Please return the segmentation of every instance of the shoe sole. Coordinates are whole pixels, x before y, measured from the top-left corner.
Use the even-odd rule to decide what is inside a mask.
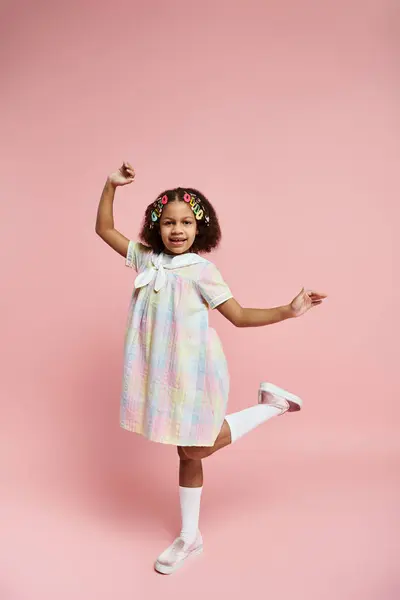
[[[289,405],[288,412],[298,411],[302,408],[303,404],[302,399],[295,395],[271,383],[265,382],[260,384],[259,392],[268,392],[280,397],[288,401]]]
[[[167,575],[171,574],[176,571],[184,565],[189,558],[201,554],[203,551],[203,544],[186,556],[186,558],[181,561],[175,566],[167,566],[160,563],[156,560],[154,567],[157,572],[163,574]]]

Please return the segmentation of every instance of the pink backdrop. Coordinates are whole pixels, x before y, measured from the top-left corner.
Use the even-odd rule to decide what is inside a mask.
[[[395,233],[399,219],[397,178],[399,82],[399,23],[394,4],[388,0],[162,1],[3,3],[1,120],[2,142],[2,318],[1,517],[0,600],[83,600],[238,597],[310,600],[399,600],[400,591],[397,557],[399,550],[399,384],[398,379],[399,287],[393,273],[400,253]],[[304,284],[330,295],[325,305],[300,319],[267,328],[236,330],[218,314],[211,315],[224,343],[232,371],[231,412],[255,403],[259,380],[273,381],[305,397],[304,412],[274,420],[206,462],[201,522],[207,553],[168,579],[152,572],[152,561],[178,531],[177,458],[173,448],[150,443],[118,428],[124,326],[134,275],[94,233],[95,213],[105,177],[125,159],[138,170],[135,184],[117,192],[115,225],[129,237],[136,237],[145,206],[166,186],[189,185],[203,189],[219,211],[224,237],[221,250],[213,256],[240,303],[261,308],[289,302]]]

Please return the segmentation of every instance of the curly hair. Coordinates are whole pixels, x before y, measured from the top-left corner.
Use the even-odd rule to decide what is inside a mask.
[[[157,198],[166,195],[169,201],[184,201],[183,197],[185,193],[194,194],[200,201],[209,218],[208,226],[203,219],[196,222],[198,231],[190,251],[194,253],[209,253],[219,245],[221,238],[221,230],[216,212],[209,200],[200,192],[193,188],[179,188],[163,191]],[[142,227],[139,235],[139,239],[156,253],[161,253],[164,249],[164,245],[161,237],[159,220],[153,222],[151,216],[154,209],[154,201],[146,209]]]

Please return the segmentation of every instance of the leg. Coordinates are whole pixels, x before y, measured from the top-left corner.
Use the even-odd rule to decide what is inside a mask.
[[[180,487],[191,488],[197,488],[202,487],[203,483],[203,472],[201,459],[189,459],[184,452],[182,448],[178,447],[178,454],[180,459],[179,476],[179,483]]]
[[[201,460],[187,458],[182,449],[178,447],[178,453],[180,458],[179,477],[179,491],[182,523],[180,537],[182,539],[189,544],[195,540],[198,530],[201,497],[203,482],[203,472]]]
[[[181,531],[179,535],[175,540],[157,559],[155,563],[155,570],[164,574],[171,574],[183,565],[186,559],[202,552],[203,548],[203,542],[202,537],[198,528],[203,477],[202,463],[200,459],[189,459],[184,453],[182,448],[178,447],[178,453],[180,458],[179,479],[179,491],[182,522]]]
[[[269,383],[264,383],[260,385],[259,394],[259,404],[257,405],[226,416],[220,431],[214,444],[212,447],[186,447],[182,448],[182,452],[188,458],[200,460],[209,456],[218,450],[232,443],[259,425],[273,417],[285,413],[300,410],[302,405],[301,399],[287,391]]]
[[[198,527],[201,494],[203,482],[203,475],[201,459],[232,443],[254,428],[272,417],[285,412],[291,408],[290,404],[294,402],[298,405],[297,411],[301,406],[296,397],[270,384],[261,384],[259,400],[260,404],[236,413],[227,416],[223,423],[214,445],[210,447],[178,447],[178,452],[180,459],[179,481],[182,518],[182,528],[181,535],[158,558],[155,564],[155,569],[161,573],[168,574],[172,573],[184,563],[188,557],[198,554],[203,551],[203,542]]]
[[[221,429],[213,446],[211,447],[202,447],[198,446],[181,448],[182,454],[188,458],[194,460],[200,460],[209,456],[218,450],[232,443],[231,430],[227,421],[228,420],[224,420]]]

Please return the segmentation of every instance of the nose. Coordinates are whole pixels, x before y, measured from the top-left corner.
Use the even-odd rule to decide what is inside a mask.
[[[180,233],[182,232],[182,228],[180,223],[175,223],[173,226],[172,230],[172,234]]]

